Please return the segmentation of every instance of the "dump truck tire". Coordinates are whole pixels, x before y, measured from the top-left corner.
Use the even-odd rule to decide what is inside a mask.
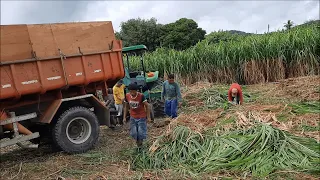
[[[94,147],[98,141],[99,135],[99,123],[96,115],[87,108],[79,106],[73,107],[67,110],[60,116],[58,120],[53,127],[52,133],[53,133],[52,137],[55,145],[62,150],[68,153],[82,153],[87,151]]]

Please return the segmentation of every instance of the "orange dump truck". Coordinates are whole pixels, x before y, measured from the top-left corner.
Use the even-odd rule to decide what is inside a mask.
[[[46,138],[57,147],[66,152],[71,153],[85,152],[93,147],[97,142],[99,134],[99,126],[103,125],[110,126],[111,115],[108,106],[108,87],[112,87],[118,80],[123,78],[125,74],[122,58],[122,41],[116,40],[111,21],[104,22],[92,22],[22,25],[1,25],[0,94],[0,148],[16,144],[22,147],[37,147],[41,140]],[[26,144],[26,140],[34,143]]]

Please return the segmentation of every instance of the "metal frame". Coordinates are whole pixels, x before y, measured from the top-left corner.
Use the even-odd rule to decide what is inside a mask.
[[[97,115],[99,122],[100,125],[103,125],[110,126],[110,111],[107,105],[111,102],[109,101],[101,101],[103,97],[102,96],[102,92],[98,91],[98,97],[96,97],[92,94],[88,94],[74,97],[66,98],[58,100],[58,104],[53,103],[55,106],[48,111],[49,114],[44,114],[47,116],[41,117],[48,121],[46,122],[42,122],[40,119],[40,122],[44,123],[50,123],[56,112],[60,107],[63,102],[71,102],[69,101],[84,99],[92,105],[95,110],[95,114]],[[9,140],[4,141],[0,143],[0,148],[17,144],[19,146],[22,148],[38,148],[38,144],[33,144],[25,145],[21,143],[23,142],[40,137],[39,131],[31,134],[29,135],[18,136],[20,135],[18,129],[17,122],[21,121],[28,120],[38,117],[36,112],[17,116],[16,117],[15,112],[9,112],[9,113],[11,117],[2,121],[0,121],[0,126],[13,123],[13,138]]]
[[[140,61],[144,75],[145,77],[146,70],[145,72],[145,68],[143,60],[143,56],[144,52],[148,50],[146,46],[144,45],[138,45],[134,46],[124,47],[122,50],[122,54],[126,56],[127,66],[128,72],[130,75],[130,69],[129,56],[135,55],[136,56],[140,56]]]
[[[40,61],[46,61],[56,59],[60,59],[61,57],[60,49],[58,49],[59,53],[59,56],[55,56],[44,58],[39,58],[35,57],[30,59],[24,59],[11,61],[7,61],[3,60],[0,64],[1,65],[15,64],[31,62]],[[79,54],[64,55],[63,57],[65,58],[78,57],[90,55],[96,55],[101,54],[108,53],[116,51],[120,51],[120,49],[114,49],[110,50],[102,51],[90,53],[82,53],[80,49],[79,52]]]
[[[9,118],[5,120],[0,122],[0,125],[13,124],[14,134],[12,139],[5,141],[0,143],[0,148],[7,147],[5,146],[10,146],[16,144],[21,147],[24,148],[38,148],[38,145],[36,144],[25,145],[21,143],[32,139],[38,138],[40,136],[38,132],[33,133],[29,135],[25,135],[20,137],[18,136],[20,135],[18,131],[17,122],[32,119],[38,116],[37,115],[36,113],[32,113],[19,116],[15,116],[15,114],[14,112],[10,112],[11,118]]]

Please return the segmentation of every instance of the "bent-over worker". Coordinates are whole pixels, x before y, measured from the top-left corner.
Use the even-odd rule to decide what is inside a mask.
[[[238,104],[242,105],[243,103],[243,95],[241,87],[238,83],[232,83],[230,87],[228,93],[228,99],[230,102],[234,102],[235,100],[236,104]]]

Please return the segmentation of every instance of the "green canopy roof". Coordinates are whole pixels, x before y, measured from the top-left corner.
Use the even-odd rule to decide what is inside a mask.
[[[124,47],[122,50],[123,53],[136,52],[143,50],[147,50],[147,47],[144,45],[136,45],[134,46]]]

